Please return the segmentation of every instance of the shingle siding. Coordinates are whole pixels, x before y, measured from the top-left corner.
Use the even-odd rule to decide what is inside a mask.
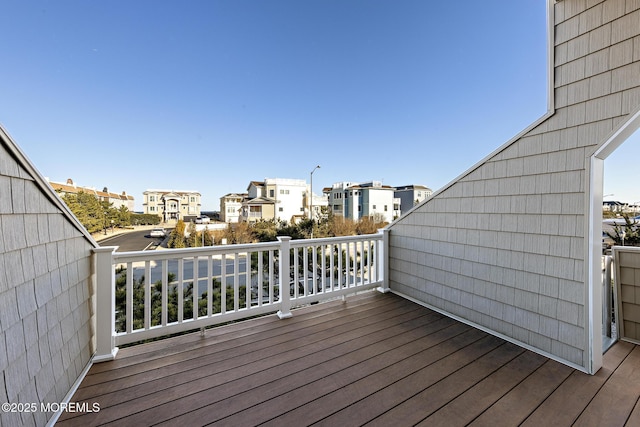
[[[92,352],[90,329],[90,309],[91,249],[94,245],[71,219],[50,198],[55,196],[46,192],[14,156],[10,148],[11,141],[0,139],[0,402],[61,402],[90,359]],[[34,413],[15,414],[3,412],[0,416],[0,425],[44,425],[52,414]]]
[[[586,244],[585,228],[588,180],[588,156],[629,114],[640,106],[640,1],[611,0],[603,1],[565,0],[554,4],[554,113],[543,122],[506,146],[390,227],[390,285],[391,289],[488,328],[575,365],[588,367],[585,264]],[[419,247],[427,268],[418,269],[410,255]],[[408,247],[407,236],[421,236],[422,244],[412,240]],[[437,268],[429,263],[431,259],[439,260]],[[454,241],[460,247],[450,247]]]

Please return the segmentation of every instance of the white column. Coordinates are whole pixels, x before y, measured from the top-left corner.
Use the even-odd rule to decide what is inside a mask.
[[[118,247],[99,247],[93,249],[94,255],[95,288],[94,309],[95,315],[96,351],[93,357],[93,363],[99,362],[114,360],[119,349],[115,346],[115,271],[113,263],[113,254]]]
[[[382,276],[382,286],[378,288],[378,292],[386,293],[390,292],[389,283],[388,273],[389,245],[389,229],[385,228],[378,231],[384,236],[380,245],[379,244],[380,249],[378,252],[378,271]]]
[[[291,237],[287,236],[282,236],[277,238],[280,243],[279,256],[279,277],[280,309],[277,314],[280,319],[292,317],[290,297],[290,287],[289,283],[290,273],[290,243]]]

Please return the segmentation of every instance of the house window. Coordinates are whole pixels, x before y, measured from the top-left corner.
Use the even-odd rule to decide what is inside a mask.
[[[250,210],[249,215],[251,217],[261,217],[261,206],[250,206]]]
[[[384,205],[384,210],[386,213],[388,209],[387,205]]]
[[[270,188],[269,193],[269,194],[272,199],[275,195],[275,190],[271,189]]]
[[[280,189],[280,194],[285,195],[286,195],[290,194],[288,189]]]
[[[283,207],[279,207],[279,212],[283,212]]]
[[[377,209],[376,208],[376,205],[373,205],[373,210]]]
[[[155,202],[156,198],[155,200],[155,196],[151,195],[150,197],[149,195],[149,201],[151,202]]]

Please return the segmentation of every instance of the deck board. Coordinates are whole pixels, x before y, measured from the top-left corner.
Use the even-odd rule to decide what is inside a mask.
[[[635,346],[629,354],[622,362],[608,380],[600,389],[593,399],[577,419],[576,424],[582,426],[624,426],[630,414],[637,403],[640,392],[640,348]]]
[[[211,329],[202,337],[195,333],[121,349],[116,360],[94,365],[73,397],[72,402],[100,403],[101,411],[94,413],[64,413],[58,422],[58,426],[115,425],[312,425],[431,426],[500,425],[635,425],[640,417],[640,350],[630,343],[617,343],[605,354],[603,367],[595,376],[590,376],[461,323],[394,295],[371,292],[348,298],[347,302],[335,301],[295,310],[293,318],[282,320],[272,315]]]

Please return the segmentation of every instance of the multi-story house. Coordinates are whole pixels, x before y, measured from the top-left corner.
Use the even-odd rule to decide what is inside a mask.
[[[106,187],[101,191],[94,189],[96,188],[79,186],[74,183],[72,179],[67,179],[66,183],[61,183],[50,181],[48,181],[50,186],[58,193],[61,195],[70,194],[76,194],[82,192],[93,195],[101,201],[105,201],[112,204],[114,208],[118,209],[124,206],[130,211],[133,212],[135,208],[135,201],[133,196],[129,195],[124,191],[120,194],[109,192]]]
[[[404,185],[406,186],[395,187],[394,196],[395,198],[400,199],[400,209],[401,215],[404,214],[423,201],[432,195],[432,189],[422,185]]]
[[[289,222],[295,221],[305,215],[305,200],[308,189],[306,181],[297,179],[267,178],[263,182],[257,181],[252,181],[247,188],[248,197],[243,201],[242,205],[241,220],[251,222],[262,220],[277,220]]]
[[[327,208],[329,204],[327,196],[323,194],[321,195],[317,195],[310,192],[312,195],[309,201],[310,203],[308,208],[312,213],[312,218],[315,220],[320,220],[323,216],[326,217],[326,214],[323,214],[323,208]]]
[[[247,193],[237,194],[239,193],[230,193],[220,198],[220,221],[228,223],[235,223],[239,222],[241,216],[242,208],[242,202],[249,197]]]
[[[330,211],[335,215],[340,216],[344,216],[344,193],[345,189],[355,184],[351,182],[340,182],[332,184],[332,187],[326,187],[323,189],[323,193],[327,198]]]
[[[163,221],[186,219],[199,216],[201,207],[201,194],[196,191],[151,190],[148,190],[143,193],[143,206],[145,214],[155,214],[162,218]]]
[[[384,185],[378,181],[371,181],[371,182],[359,184],[357,183],[343,182],[335,183],[331,189],[326,188],[323,190],[328,196],[328,203],[334,215],[342,216],[356,221],[361,218],[366,217],[378,217],[387,222],[391,222],[400,215],[400,199],[394,198],[394,188],[389,186]]]

